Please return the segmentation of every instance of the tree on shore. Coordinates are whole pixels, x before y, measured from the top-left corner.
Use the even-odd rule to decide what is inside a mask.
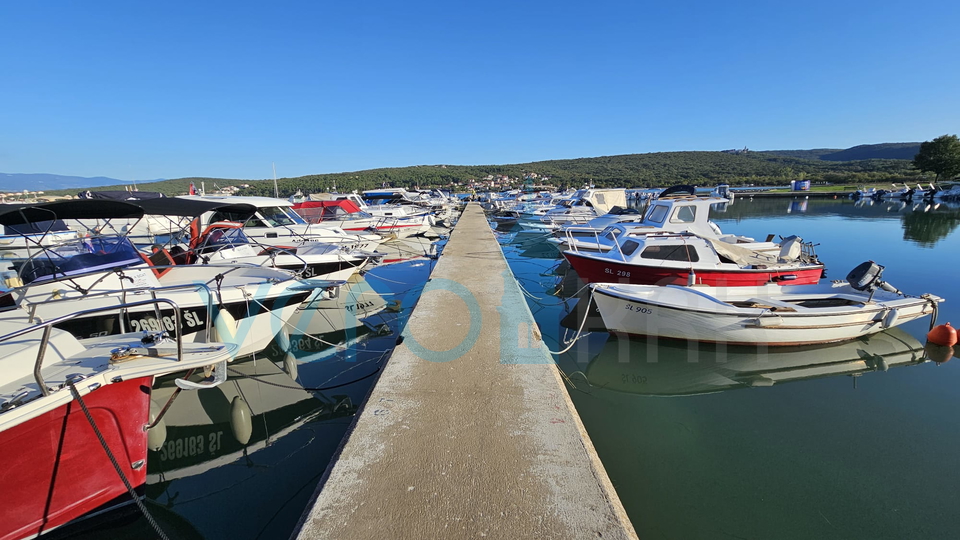
[[[913,165],[922,172],[934,172],[936,176],[936,181],[949,180],[960,173],[960,139],[955,135],[943,135],[932,140],[921,144],[919,152],[914,158]]]

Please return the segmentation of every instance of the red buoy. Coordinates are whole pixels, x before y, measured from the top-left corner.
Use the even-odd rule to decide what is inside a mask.
[[[958,340],[957,331],[948,322],[944,325],[939,325],[930,330],[926,337],[928,341],[939,345],[948,346],[952,346],[956,344]]]

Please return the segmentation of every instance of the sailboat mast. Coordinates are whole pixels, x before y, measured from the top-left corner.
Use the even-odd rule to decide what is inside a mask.
[[[275,197],[279,199],[279,195],[277,181],[275,165],[275,162],[272,163],[273,171],[274,182],[275,192]]]

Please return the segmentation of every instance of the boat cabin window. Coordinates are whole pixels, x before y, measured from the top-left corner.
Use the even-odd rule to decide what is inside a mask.
[[[602,237],[608,240],[615,240],[623,231],[618,228],[608,228]]]
[[[641,258],[660,260],[691,262],[699,262],[699,256],[694,246],[682,244],[676,244],[674,245],[659,245],[646,247],[641,254]]]
[[[646,222],[647,221],[658,223],[663,223],[667,215],[668,207],[660,205],[656,205],[650,209],[646,218]]]
[[[638,242],[631,240],[627,240],[621,247],[621,251],[624,255],[628,256],[633,254],[640,245]]]
[[[695,221],[696,212],[696,208],[692,206],[682,206],[677,208],[672,217],[670,222],[677,223],[690,223]]]

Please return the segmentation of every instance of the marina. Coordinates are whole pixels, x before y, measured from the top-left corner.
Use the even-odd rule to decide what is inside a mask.
[[[954,95],[957,1],[910,9],[892,2],[798,7],[782,3],[563,3],[294,2],[188,3],[7,2],[3,9],[3,122],[0,170],[0,540],[311,540],[334,539],[952,540],[957,537],[960,476],[948,453],[960,443],[960,284],[960,115]],[[928,74],[928,85],[891,74]]]
[[[526,235],[505,225],[497,228],[504,254],[523,290],[549,350],[571,349],[558,357],[558,366],[570,380],[570,395],[640,538],[951,538],[960,522],[942,506],[956,503],[957,473],[927,450],[957,444],[958,363],[926,340],[930,319],[921,319],[859,339],[831,345],[756,347],[610,334],[588,319],[582,337],[572,344],[580,319],[576,309],[588,289],[545,236]],[[829,280],[842,280],[850,270],[871,259],[887,266],[883,278],[915,294],[930,291],[946,299],[939,307],[938,325],[959,319],[954,299],[959,289],[949,269],[958,264],[960,210],[951,205],[900,205],[900,201],[863,204],[849,198],[801,198],[738,198],[733,204],[711,210],[711,218],[723,231],[761,239],[772,233],[787,231],[815,244]]]
[[[785,520],[792,534],[828,537],[929,536],[957,525],[901,500],[901,492],[917,498],[921,482],[947,501],[950,474],[930,477],[930,463],[916,452],[918,441],[951,438],[953,418],[940,413],[954,407],[952,346],[927,342],[927,331],[954,318],[954,283],[937,278],[936,268],[955,263],[959,211],[946,202],[918,206],[877,199],[702,197],[680,193],[649,201],[632,212],[614,211],[591,228],[581,216],[554,233],[540,214],[498,220],[503,208],[485,212],[478,203],[431,216],[429,232],[402,236],[372,227],[359,235],[297,222],[296,205],[251,199],[120,202],[71,201],[9,208],[0,217],[7,229],[55,217],[81,233],[33,237],[7,251],[5,341],[36,335],[9,365],[21,371],[3,384],[2,435],[16,448],[40,428],[29,416],[49,399],[66,406],[60,443],[85,448],[86,463],[36,456],[54,471],[6,521],[28,518],[1,537],[138,538],[145,535],[173,538],[549,537],[781,537]],[[663,254],[668,239],[679,239],[684,258],[656,255],[662,275],[636,284],[632,275],[582,270],[573,256],[610,257],[624,264],[643,253]],[[128,381],[150,392],[124,430],[97,442],[94,432],[111,429],[102,414],[87,418],[72,404],[74,385],[95,410],[122,407],[132,393],[106,393]],[[67,478],[107,465],[97,476],[111,487],[76,510],[49,512],[75,492]],[[710,264],[736,272],[738,265],[766,272],[761,282],[709,282]],[[156,355],[188,358],[188,351],[222,351],[172,370],[148,359]],[[110,469],[109,452],[122,444],[143,454],[127,456],[123,479]],[[255,499],[256,510],[232,516],[210,510]],[[797,261],[811,265],[821,279],[799,279],[799,269],[769,270]],[[293,235],[266,245],[268,219]],[[767,518],[752,521],[740,506],[763,507]],[[720,255],[683,261],[703,245]],[[47,325],[59,356],[45,355]],[[112,232],[122,230],[145,240],[138,245]],[[78,378],[72,366],[88,365],[92,374]],[[147,215],[152,222],[147,234],[135,227]],[[858,241],[836,242],[837,229]],[[905,503],[914,518],[898,517]],[[693,507],[701,517],[681,519]]]

